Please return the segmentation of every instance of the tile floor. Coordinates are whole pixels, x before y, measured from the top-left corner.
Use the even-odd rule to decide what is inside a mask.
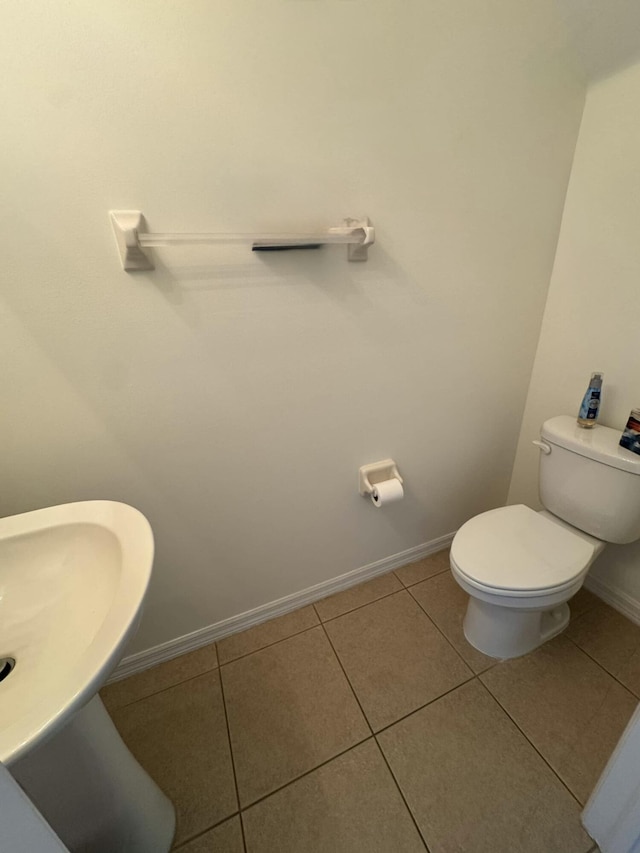
[[[598,849],[580,826],[579,813],[640,696],[640,629],[584,589],[572,601],[572,621],[564,634],[524,658],[498,663],[467,645],[461,627],[467,597],[450,576],[446,551],[104,688],[101,695],[128,746],[175,803],[178,818],[175,848],[182,853],[450,853],[585,853]]]

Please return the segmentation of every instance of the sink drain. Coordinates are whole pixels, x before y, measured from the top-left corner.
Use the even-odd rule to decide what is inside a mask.
[[[10,674],[14,668],[16,662],[14,658],[8,657],[0,658],[0,682],[7,678]]]

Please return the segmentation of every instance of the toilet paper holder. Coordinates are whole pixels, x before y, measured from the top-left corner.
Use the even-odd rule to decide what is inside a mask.
[[[373,491],[376,484],[396,478],[402,484],[403,480],[393,459],[387,459],[359,467],[359,493],[363,496],[369,496]]]

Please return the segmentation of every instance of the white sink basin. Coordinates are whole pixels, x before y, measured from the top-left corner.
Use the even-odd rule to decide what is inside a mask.
[[[10,765],[60,730],[74,713],[94,696],[117,664],[127,642],[136,629],[151,573],[153,557],[153,534],[145,516],[128,505],[108,501],[90,501],[63,505],[0,519],[0,658],[15,658],[15,668],[0,684],[0,761]]]
[[[108,501],[89,501],[48,508],[0,520],[0,659],[15,658],[15,668],[0,682],[0,761],[7,764],[11,773],[71,853],[167,853],[171,847],[175,825],[175,812],[170,802],[125,746],[97,693],[117,663],[137,626],[152,570],[154,536],[144,515],[127,505]]]

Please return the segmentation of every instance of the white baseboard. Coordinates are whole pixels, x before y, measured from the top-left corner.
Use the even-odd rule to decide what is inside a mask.
[[[151,648],[124,658],[109,679],[109,683],[119,680],[243,630],[296,609],[402,566],[419,560],[449,546],[455,533],[451,533],[390,556],[287,596]]]
[[[632,597],[616,588],[605,583],[599,578],[588,575],[585,581],[584,586],[612,607],[621,613],[635,623],[640,625],[640,602]]]

